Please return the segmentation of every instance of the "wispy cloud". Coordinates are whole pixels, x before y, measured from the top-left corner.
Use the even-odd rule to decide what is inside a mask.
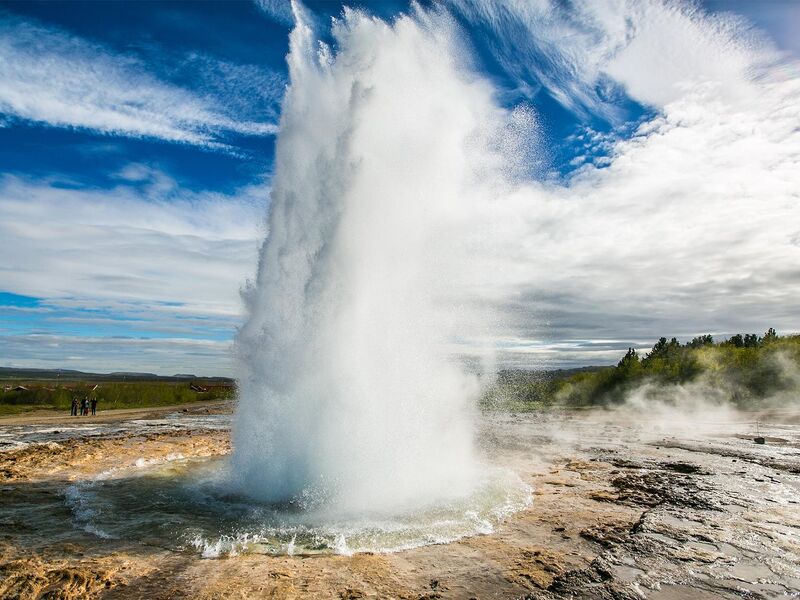
[[[189,364],[217,373],[230,368],[223,351],[236,328],[241,310],[238,289],[255,270],[258,245],[264,234],[263,219],[268,192],[266,184],[248,186],[228,195],[179,189],[168,175],[145,165],[131,164],[119,174],[121,184],[111,189],[64,189],[54,181],[33,181],[11,176],[0,178],[0,253],[6,258],[0,268],[4,290],[40,299],[37,314],[28,314],[15,307],[0,307],[0,330],[3,334],[3,360],[32,365],[49,364],[67,356],[85,356],[84,369],[129,368],[123,365],[134,349],[149,348],[143,359],[130,362],[161,373]],[[31,335],[34,331],[52,335],[71,334],[70,352],[47,350],[42,336]],[[120,342],[116,337],[90,344],[78,335],[99,337],[117,335],[136,336],[152,342]],[[62,365],[79,366],[71,358]],[[159,368],[154,357],[165,360]]]
[[[123,371],[153,372],[159,374],[191,373],[201,375],[224,375],[233,373],[230,357],[230,342],[179,338],[97,337],[38,334],[3,336],[4,355],[0,363],[4,366],[36,368],[69,368],[81,370],[106,372]]]
[[[766,70],[754,77],[722,78],[687,87],[682,95],[664,104],[660,116],[642,124],[631,139],[615,142],[606,168],[586,166],[566,185],[523,185],[507,198],[503,211],[485,215],[498,223],[483,282],[499,296],[508,320],[507,336],[556,340],[581,336],[624,339],[633,342],[662,335],[690,336],[699,333],[761,332],[770,325],[785,333],[798,330],[795,298],[800,294],[799,248],[794,244],[800,230],[800,176],[797,165],[800,160],[800,80],[789,70]]]
[[[587,163],[568,182],[500,181],[501,185],[471,184],[458,203],[472,202],[465,243],[473,246],[474,294],[498,309],[497,323],[486,324],[484,340],[464,340],[463,346],[495,345],[504,364],[519,365],[613,362],[628,345],[645,346],[654,336],[757,331],[773,325],[782,333],[798,329],[796,299],[800,294],[800,131],[800,81],[797,63],[772,66],[769,48],[732,33],[749,31],[736,21],[720,21],[674,4],[637,2],[637,20],[629,22],[611,10],[602,21],[552,14],[564,35],[548,34],[554,43],[562,37],[575,77],[560,82],[565,97],[583,107],[598,101],[591,86],[606,78],[635,98],[654,107],[655,116],[642,123],[628,139],[591,135],[587,145],[602,145],[608,158],[601,167]],[[212,362],[225,354],[226,342],[189,340],[202,319],[218,330],[232,327],[241,310],[237,290],[254,271],[267,190],[265,185],[245,187],[230,195],[181,191],[169,175],[149,165],[136,163],[119,170],[115,189],[65,189],[56,180],[36,181],[8,176],[0,179],[0,252],[7,258],[0,268],[0,277],[10,291],[47,299],[48,314],[63,321],[85,318],[82,311],[97,310],[99,319],[130,319],[129,328],[152,340],[154,329],[166,341],[84,340],[15,334],[5,348],[30,361],[56,361],[67,353],[36,351],[36,345],[61,344],[72,356],[109,357],[107,364],[133,364],[134,348],[146,346],[166,364],[187,365],[190,351]],[[214,143],[214,136],[201,126],[179,126],[178,131],[210,136],[194,143]],[[593,34],[570,36],[590,22]],[[134,361],[153,371],[159,360]],[[438,121],[425,128],[426,135],[436,136]],[[575,3],[581,11],[592,10],[592,3]],[[394,139],[385,141],[394,158]],[[384,97],[397,101],[391,87]]]
[[[660,106],[679,97],[682,85],[710,80],[734,82],[755,63],[772,57],[771,45],[745,21],[730,14],[720,17],[704,14],[694,3],[637,1],[604,2],[588,0],[565,3],[554,0],[449,0],[446,4],[474,27],[488,32],[488,52],[525,95],[534,96],[543,88],[564,107],[583,115],[592,114],[614,121],[625,116],[620,103],[626,93],[643,104]]]
[[[81,128],[109,134],[151,138],[211,147],[225,147],[225,136],[232,134],[264,136],[274,134],[277,128],[273,122],[261,120],[241,120],[231,98],[250,99],[281,86],[280,77],[252,66],[231,64],[196,55],[187,59],[187,64],[202,68],[206,72],[205,80],[211,87],[204,90],[188,89],[157,78],[137,57],[116,54],[105,47],[62,31],[3,15],[0,27],[0,114],[56,127]],[[236,93],[225,96],[214,95],[232,83],[237,83]]]
[[[291,3],[291,0],[254,0],[256,5],[266,14],[271,18],[277,22],[286,25],[292,25],[294,21]]]
[[[654,2],[576,2],[572,13],[564,14],[573,4],[546,2],[475,4],[471,9],[497,12],[482,16],[502,29],[517,12],[543,13],[565,32],[564,52],[578,45],[568,62],[577,73],[571,81],[583,84],[605,76],[640,101],[653,107],[653,115],[633,129],[633,135],[588,140],[588,145],[603,143],[607,160],[580,168],[568,180],[516,182],[504,192],[501,181],[468,190],[485,203],[468,229],[474,262],[469,273],[474,292],[496,308],[497,320],[481,339],[464,340],[462,348],[494,346],[505,364],[613,362],[613,349],[561,347],[560,342],[577,339],[618,340],[620,349],[668,334],[686,338],[701,333],[762,332],[771,325],[783,333],[798,331],[796,300],[800,292],[799,248],[800,228],[800,69],[797,62],[781,58],[739,19],[704,14],[690,4]],[[594,43],[605,47],[587,68],[579,59]],[[566,32],[591,25],[598,35],[573,39]],[[619,20],[615,7],[632,11],[632,21]],[[531,36],[542,32],[535,18],[531,23]],[[543,38],[554,35],[545,22]]]

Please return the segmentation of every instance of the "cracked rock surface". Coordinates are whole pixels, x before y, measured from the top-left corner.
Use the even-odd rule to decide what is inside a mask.
[[[9,442],[0,455],[0,598],[193,598],[202,599],[253,598],[555,599],[796,598],[800,587],[800,413],[759,417],[769,443],[757,447],[747,433],[751,416],[699,433],[649,423],[641,416],[589,412],[483,415],[477,441],[487,461],[515,470],[535,490],[531,508],[508,517],[493,533],[391,554],[292,556],[241,555],[207,560],[194,551],[177,552],[135,540],[105,540],[73,525],[63,497],[66,486],[108,468],[178,454],[187,457],[224,455],[230,451],[229,415],[218,415],[155,415],[133,422],[100,424],[85,433],[63,426],[0,423],[0,437]]]

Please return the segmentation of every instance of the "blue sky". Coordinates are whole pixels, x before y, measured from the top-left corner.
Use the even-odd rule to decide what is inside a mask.
[[[292,21],[288,4],[273,0],[253,2],[5,2],[0,5],[0,216],[4,219],[0,284],[0,365],[218,374],[231,373],[229,345],[243,314],[238,289],[255,272],[258,248],[263,236],[282,95],[288,82],[285,60]],[[560,63],[551,40],[532,34],[529,24],[510,11],[488,15],[482,4],[464,0],[444,4],[422,3],[423,9],[449,11],[463,32],[472,68],[494,85],[498,103],[505,108],[528,106],[535,111],[543,139],[530,177],[563,183],[587,162],[603,168],[617,141],[631,137],[639,125],[660,115],[660,108],[631,94],[623,83],[607,76],[586,81],[578,68]],[[597,342],[587,329],[561,322],[564,338],[535,326],[526,331],[529,346],[549,344],[552,363],[596,362],[588,355],[557,351],[600,346],[599,362],[607,362],[617,349],[662,333],[652,320],[619,340],[607,334]],[[800,3],[789,1],[744,2],[717,0],[702,5],[708,12],[737,11],[787,55],[797,56]],[[308,2],[324,40],[329,19],[341,13],[340,3]],[[409,9],[407,2],[355,3],[384,20]],[[581,322],[573,312],[563,318]]]

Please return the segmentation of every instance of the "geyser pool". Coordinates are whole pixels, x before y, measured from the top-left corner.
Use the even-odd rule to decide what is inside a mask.
[[[458,502],[479,492],[483,475],[473,447],[473,406],[481,390],[480,379],[453,356],[458,343],[480,332],[469,289],[481,278],[472,271],[470,240],[475,208],[513,160],[506,156],[510,115],[495,106],[490,87],[462,64],[457,34],[444,14],[422,12],[387,23],[350,9],[334,22],[332,46],[318,41],[299,5],[294,5],[297,23],[290,37],[289,83],[283,104],[270,203],[267,237],[261,252],[257,280],[244,292],[248,317],[237,338],[240,395],[234,426],[230,490],[259,502],[300,504],[312,509],[332,508],[347,514],[394,515],[438,502]]]
[[[349,553],[365,551],[389,552],[435,543],[443,543],[478,533],[489,533],[502,518],[526,506],[530,499],[530,489],[509,471],[489,470],[477,484],[472,495],[456,500],[432,502],[424,507],[398,511],[391,515],[370,512],[344,513],[328,507],[311,508],[295,503],[261,503],[230,492],[226,479],[227,458],[185,459],[175,456],[162,461],[142,461],[137,466],[109,471],[71,486],[65,492],[66,504],[71,508],[75,524],[102,538],[133,540],[178,551],[197,552],[208,558],[246,553],[282,554]]]

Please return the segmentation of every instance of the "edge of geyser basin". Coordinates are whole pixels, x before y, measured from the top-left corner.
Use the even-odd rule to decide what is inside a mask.
[[[221,525],[219,533],[201,522],[195,527],[184,523],[182,534],[172,540],[178,542],[175,550],[195,550],[204,558],[213,559],[249,553],[276,555],[301,555],[324,554],[351,555],[364,552],[393,553],[431,545],[447,544],[469,537],[494,533],[498,525],[511,515],[526,509],[533,503],[533,488],[510,469],[492,467],[486,471],[482,484],[460,502],[444,503],[394,515],[349,519],[340,516],[309,513],[309,522],[287,520],[270,524],[268,517],[261,523],[256,521]],[[127,527],[127,522],[115,520],[110,527],[103,528],[103,516],[97,507],[105,502],[102,496],[104,483],[133,474],[144,476],[150,471],[171,463],[194,461],[177,453],[158,459],[139,459],[132,466],[110,469],[82,482],[71,485],[64,492],[65,502],[72,512],[74,525],[92,535],[105,539],[121,539],[114,532],[115,527]]]
[[[262,552],[271,555],[301,556],[316,554],[331,554],[347,556],[364,553],[390,554],[427,546],[448,544],[463,539],[480,535],[488,535],[494,533],[497,526],[510,516],[529,508],[533,501],[533,488],[520,480],[525,490],[525,497],[518,503],[509,502],[492,510],[497,513],[492,520],[479,518],[475,513],[474,529],[460,534],[448,536],[440,535],[432,535],[418,541],[388,546],[377,546],[361,545],[350,547],[345,533],[339,533],[335,538],[334,543],[325,550],[314,551],[306,549],[296,553],[296,533],[288,543],[282,545],[282,551]],[[251,547],[268,546],[260,540],[260,535],[247,532],[234,536],[223,535],[215,540],[209,539],[199,535],[190,541],[190,545],[199,552],[202,558],[213,559],[236,556],[249,553]]]
[[[152,467],[186,459],[182,453],[171,453],[164,457],[154,458],[138,458],[132,465],[121,467],[114,467],[100,472],[86,480],[74,483],[67,487],[63,492],[65,503],[72,514],[72,521],[75,526],[102,539],[118,539],[113,535],[104,531],[91,522],[92,518],[97,516],[97,512],[88,502],[87,495],[83,492],[83,488],[114,478],[115,475],[145,468]]]

